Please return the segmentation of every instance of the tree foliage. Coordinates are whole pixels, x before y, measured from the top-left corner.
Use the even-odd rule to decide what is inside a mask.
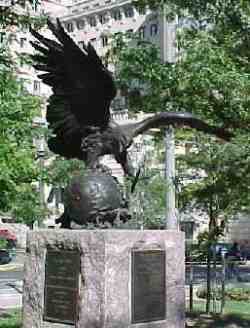
[[[33,229],[33,224],[37,221],[39,225],[45,218],[49,213],[49,212],[45,205],[40,203],[41,201],[37,186],[37,184],[27,183],[18,183],[15,188],[15,190],[17,193],[11,205],[11,213],[17,223],[24,223]]]
[[[248,27],[250,8],[249,0],[226,0],[228,1],[220,0],[198,0],[194,2],[187,0],[136,0],[132,2],[138,7],[143,7],[148,6],[153,9],[164,9],[166,14],[169,19],[174,18],[177,14],[180,18],[184,18],[188,17],[193,19],[202,27],[207,24],[211,24],[222,27],[227,31],[231,28],[243,29],[241,27]]]
[[[0,136],[0,212],[8,212],[15,217],[18,222],[22,221],[32,225],[34,221],[44,216],[45,211],[39,200],[39,195],[37,185],[42,173],[39,167],[33,142],[36,131],[32,127],[33,117],[41,114],[41,100],[37,97],[32,96],[26,92],[16,74],[17,66],[18,66],[8,48],[9,45],[7,41],[0,49],[0,115],[1,119]],[[31,25],[36,28],[42,27],[45,21],[45,17],[38,15],[34,15],[35,8],[38,4],[38,1],[27,1],[17,0],[11,1],[5,6],[0,6],[0,27],[7,35],[22,29],[26,29]]]
[[[182,46],[182,54],[176,64],[162,63],[157,48],[153,44],[135,39],[131,41],[130,46],[116,38],[114,45],[116,57],[115,63],[118,67],[118,79],[123,93],[127,98],[130,111],[154,112],[159,111],[184,111],[191,112],[211,123],[230,129],[235,132],[249,133],[250,121],[249,105],[250,101],[250,83],[248,65],[239,64],[239,60],[235,59],[225,46],[220,45],[214,37],[205,31],[198,31],[195,38],[191,38],[189,34],[182,31],[178,37]]]
[[[141,40],[136,34],[134,35],[129,34],[124,36],[119,34],[114,37],[111,50],[107,55],[109,62],[111,62],[117,67],[116,74],[118,85],[121,89],[122,95],[126,97],[130,111],[137,112],[141,111],[150,112],[165,110],[165,98],[171,83],[171,76],[169,72],[173,68],[169,65],[163,65],[160,59],[159,52],[155,45],[149,42]]]
[[[13,0],[4,6],[0,6],[0,25],[2,28],[7,30],[16,26],[28,27],[31,24],[36,28],[43,26],[45,22],[45,17],[40,15],[35,15],[33,14],[36,9],[39,5],[41,1],[35,0],[28,0],[27,2],[24,0]],[[29,10],[25,10],[25,6],[29,6]]]
[[[73,175],[81,173],[84,169],[85,167],[83,161],[81,161],[77,159],[67,160],[61,157],[55,157],[55,158],[45,170],[45,179],[47,183],[53,186],[62,187],[63,187],[67,186],[68,182],[69,182]]]
[[[196,163],[196,168],[207,171],[209,164],[211,160],[205,155],[212,149],[214,166],[222,168],[217,172],[208,171],[209,179],[213,179],[213,174],[220,175],[219,183],[221,189],[228,190],[238,181],[237,187],[245,189],[245,181],[249,160],[250,106],[249,50],[247,37],[249,37],[249,4],[245,1],[219,1],[201,0],[197,2],[170,0],[160,1],[139,1],[134,2],[139,6],[148,5],[155,6],[165,5],[165,14],[179,15],[180,26],[177,30],[177,42],[179,50],[178,60],[172,64],[161,62],[158,52],[154,45],[134,38],[129,43],[122,41],[120,35],[115,41],[115,47],[113,52],[117,61],[115,63],[118,67],[118,76],[121,84],[127,91],[129,110],[158,111],[186,111],[191,112],[211,124],[223,127],[233,132],[234,137],[230,145],[225,145],[212,139],[199,139],[204,150],[197,150],[197,159],[201,159],[200,164]],[[190,141],[197,141],[199,135],[195,133],[196,137],[191,136]],[[212,190],[210,185],[206,185],[208,192]],[[235,204],[237,198],[231,197]],[[238,172],[236,176],[231,172]]]
[[[167,186],[163,183],[164,181],[163,172],[149,168],[144,170],[133,194],[131,195],[130,204],[131,213],[135,220],[138,228],[143,227],[143,229],[156,229],[163,228],[165,225],[166,199],[166,194]]]
[[[180,195],[182,207],[181,210],[189,209],[193,208],[205,212],[210,221],[217,223],[218,217],[224,220],[228,217],[231,217],[240,211],[249,211],[250,187],[248,182],[250,177],[250,150],[249,143],[245,141],[241,135],[234,142],[224,144],[212,142],[206,138],[199,138],[199,143],[197,143],[194,151],[187,155],[179,157],[179,170],[183,172],[196,172],[197,180],[187,184],[183,189]]]
[[[7,66],[2,63],[0,70],[0,114],[1,118],[0,137],[0,188],[1,192],[0,203],[0,211],[5,212],[11,212],[15,207],[18,202],[21,206],[20,196],[30,192],[30,185],[38,180],[38,176],[39,172],[35,162],[35,150],[33,146],[33,136],[32,121],[34,116],[37,115],[40,109],[40,100],[36,97],[29,95],[21,86],[15,74],[12,66]]]

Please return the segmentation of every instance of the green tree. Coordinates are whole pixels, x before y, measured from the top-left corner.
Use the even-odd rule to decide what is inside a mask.
[[[178,32],[178,42],[181,50],[178,60],[175,64],[161,63],[157,50],[152,44],[138,40],[132,40],[129,45],[119,37],[115,40],[115,47],[112,53],[115,59],[113,61],[118,67],[118,77],[121,85],[127,92],[129,111],[143,110],[152,112],[165,110],[184,111],[192,112],[212,124],[225,127],[234,133],[231,148],[221,155],[231,158],[230,163],[232,170],[238,172],[238,188],[245,188],[245,172],[239,169],[240,164],[245,168],[245,161],[249,163],[249,157],[240,156],[236,153],[248,154],[250,119],[249,103],[250,99],[250,89],[248,49],[243,47],[239,52],[238,45],[244,44],[247,25],[249,21],[247,14],[249,7],[245,1],[215,1],[200,1],[194,3],[187,1],[166,1],[160,2],[168,5],[173,15],[177,14],[192,20]],[[219,142],[216,148],[212,142],[213,138],[206,141],[208,145],[213,145],[213,151],[219,155],[214,157],[218,161],[221,153],[225,146]],[[147,3],[153,5],[158,2],[150,1],[138,1],[139,4]],[[238,199],[234,197],[233,201],[236,207]],[[198,23],[205,18],[205,24]],[[236,34],[239,38],[236,44]],[[233,177],[228,170],[229,177]],[[208,160],[203,157],[204,163]],[[136,102],[132,101],[136,98]]]
[[[130,196],[130,210],[132,215],[135,219],[137,228],[143,227],[143,229],[159,229],[165,227],[166,197],[166,193],[167,187],[164,183],[164,178],[162,172],[156,169],[147,168],[141,173],[139,181],[136,186],[134,193]]]
[[[211,281],[210,277],[212,256],[211,251],[223,234],[225,226],[228,220],[234,218],[237,213],[250,211],[249,203],[250,187],[247,182],[250,177],[250,149],[249,145],[242,136],[230,143],[226,144],[213,143],[205,138],[199,138],[199,142],[196,144],[195,151],[179,159],[179,171],[186,172],[196,173],[198,180],[188,184],[183,188],[180,194],[180,212],[197,212],[202,213],[208,220],[208,230],[201,234],[198,241],[200,249],[206,252],[207,260],[207,279],[207,312],[210,312],[211,286]]]
[[[154,45],[136,39],[136,47],[132,45],[135,39],[133,39],[130,47],[116,39],[114,45],[115,49],[113,53],[117,54],[113,61],[118,67],[117,77],[123,93],[127,98],[130,111],[154,112],[159,111],[186,111],[191,112],[211,123],[231,129],[237,134],[237,130],[242,133],[248,133],[250,124],[249,104],[250,86],[248,67],[239,64],[224,46],[220,45],[207,31],[202,31],[196,34],[196,38],[191,39],[188,33],[180,33],[180,40],[184,54],[175,64],[162,63],[157,49]]]
[[[11,1],[5,6],[0,6],[0,26],[2,30],[6,35],[6,41],[2,46],[0,50],[0,115],[1,119],[0,136],[0,212],[8,212],[18,220],[31,225],[35,219],[40,219],[44,213],[44,209],[40,205],[38,201],[39,197],[37,188],[34,186],[38,184],[40,172],[36,159],[36,154],[33,144],[33,140],[35,132],[32,126],[33,117],[41,114],[41,101],[38,97],[34,97],[26,92],[16,74],[17,64],[8,48],[8,34],[14,28],[16,32],[20,29],[27,28],[31,25],[35,28],[43,26],[45,22],[45,17],[32,14],[32,10],[25,10],[25,1],[21,0]],[[38,1],[28,1],[28,6],[35,11],[38,5]]]
[[[67,160],[61,157],[57,156],[56,156],[54,160],[51,163],[45,170],[46,181],[53,186],[62,187],[66,187],[68,183],[73,176],[73,175],[81,173],[84,171],[85,166],[83,162],[79,160],[75,159]]]
[[[166,91],[169,89],[171,81],[171,77],[169,73],[172,69],[171,65],[161,63],[158,47],[149,42],[141,40],[137,35],[126,34],[126,35],[119,34],[114,36],[112,45],[110,50],[107,54],[107,60],[117,67],[117,69],[115,73],[118,84],[122,94],[127,100],[130,112],[140,112],[138,111],[151,112],[165,110],[166,106]]]
[[[3,249],[5,249],[7,246],[7,242],[8,244],[7,240],[6,240],[2,238],[0,238],[0,250]]]
[[[6,6],[0,5],[0,9],[1,13],[0,18],[0,26],[4,29],[8,30],[9,27],[17,26],[28,27],[31,23],[35,27],[39,28],[44,25],[45,21],[45,17],[41,15],[40,16],[32,14],[32,10],[36,11],[40,3],[40,0],[27,0],[29,1],[21,0],[12,0],[7,4],[6,0]],[[25,10],[25,7],[29,6],[29,10]]]
[[[35,222],[37,222],[39,226],[42,222],[49,213],[48,209],[46,208],[44,204],[41,204],[40,196],[36,185],[24,183],[22,184],[18,184],[15,189],[17,194],[12,204],[11,209],[11,214],[15,219],[17,223],[24,223],[32,229]]]
[[[206,24],[211,24],[222,27],[227,31],[231,27],[239,29],[246,27],[249,19],[250,9],[250,5],[248,0],[238,0],[240,1],[230,0],[226,1],[220,0],[198,0],[194,2],[190,1],[174,0],[134,0],[133,2],[135,6],[144,8],[146,5],[153,9],[164,9],[166,14],[169,19],[173,18],[177,15],[181,18],[189,17],[195,20],[198,27],[203,29]]]
[[[205,173],[205,177],[197,182],[191,184],[183,190],[181,197],[182,205],[200,209],[208,215],[209,221],[208,241],[207,245],[208,269],[210,264],[210,256],[209,247],[218,237],[222,230],[218,223],[219,217],[228,218],[238,211],[249,211],[249,187],[246,182],[249,177],[249,165],[250,161],[249,152],[250,113],[249,108],[250,99],[249,58],[249,40],[250,5],[249,1],[216,1],[208,0],[190,1],[168,0],[159,1],[149,0],[139,0],[134,3],[139,6],[150,5],[153,9],[163,9],[167,18],[171,19],[178,15],[181,28],[177,30],[177,41],[179,52],[178,60],[173,64],[161,63],[157,51],[152,50],[154,46],[139,40],[130,43],[130,47],[120,41],[116,43],[120,51],[112,51],[117,58],[118,72],[121,86],[125,86],[130,111],[143,110],[151,112],[166,110],[191,112],[212,124],[226,128],[234,133],[231,143],[226,145],[211,138],[200,137],[197,133],[188,137],[198,145],[196,151],[191,157],[185,157],[186,165],[182,170],[193,167],[196,171]],[[209,294],[206,311],[210,311]]]
[[[40,100],[36,97],[29,95],[22,87],[15,74],[14,69],[11,65],[7,66],[2,63],[0,70],[0,114],[1,118],[0,137],[0,189],[1,193],[0,202],[0,212],[12,212],[16,206],[16,202],[22,203],[18,200],[21,194],[30,193],[30,185],[38,180],[39,171],[35,162],[35,150],[33,146],[33,141],[34,131],[32,128],[32,118],[40,112]]]

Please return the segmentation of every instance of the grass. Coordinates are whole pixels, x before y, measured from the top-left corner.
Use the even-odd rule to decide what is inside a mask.
[[[246,315],[249,319],[250,320],[250,302],[242,302],[232,301],[228,301],[226,302],[225,313],[241,314],[242,316]],[[250,325],[249,326],[250,328]]]
[[[234,314],[249,315],[250,318],[250,302],[236,301],[226,301],[224,312],[226,314]],[[205,310],[205,300],[202,302],[198,301],[194,301],[194,303],[193,307],[194,311],[204,312]],[[218,300],[216,303],[216,312],[220,312],[220,303]],[[212,302],[211,301],[211,311],[213,308]]]
[[[233,328],[231,327],[238,328],[250,328],[250,303],[248,302],[227,301],[225,306],[225,310],[223,315],[216,314],[212,315],[204,315],[204,306],[205,308],[204,302],[200,302],[194,303],[194,313],[187,312],[187,323],[186,327],[203,328]]]
[[[0,328],[20,328],[22,327],[21,320],[21,312],[20,310],[4,311],[0,309]]]

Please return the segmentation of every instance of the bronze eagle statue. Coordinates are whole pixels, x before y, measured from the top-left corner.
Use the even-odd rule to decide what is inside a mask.
[[[104,65],[91,43],[83,44],[82,50],[65,31],[58,18],[54,24],[48,19],[48,27],[58,41],[46,38],[31,28],[31,33],[39,42],[31,42],[33,47],[39,52],[31,56],[35,62],[34,69],[45,72],[38,77],[46,84],[52,87],[53,94],[49,98],[46,117],[53,134],[48,141],[49,150],[66,158],[77,158],[84,161],[89,169],[95,169],[98,164],[99,157],[108,154],[113,155],[117,162],[121,164],[125,174],[132,176],[133,172],[130,167],[128,157],[128,149],[136,136],[152,128],[171,125],[178,126],[187,126],[206,133],[213,134],[225,140],[230,140],[231,134],[223,129],[211,126],[187,112],[160,112],[138,123],[120,126],[111,119],[110,105],[116,94],[116,86],[112,75]]]

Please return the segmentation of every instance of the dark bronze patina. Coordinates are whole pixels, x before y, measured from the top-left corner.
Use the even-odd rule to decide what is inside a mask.
[[[74,250],[60,250],[60,251],[48,249],[46,254],[45,271],[44,307],[44,311],[43,320],[60,323],[70,324],[74,325],[77,319],[78,307],[79,281],[80,267],[80,255],[78,251]]]
[[[84,223],[84,219],[93,224],[98,223],[110,222],[111,224],[119,215],[119,219],[126,222],[129,217],[128,209],[126,207],[126,202],[122,195],[118,182],[110,175],[104,172],[88,170],[85,174],[76,175],[70,182],[64,192],[64,199],[65,211],[61,219],[67,219],[64,221],[68,222],[68,218],[72,218],[74,222],[74,229],[78,226],[82,226]]]
[[[39,76],[43,82],[52,87],[53,94],[49,99],[46,118],[54,135],[48,139],[48,145],[51,151],[67,158],[77,158],[84,161],[90,171],[95,172],[100,168],[99,159],[102,155],[111,154],[122,167],[125,174],[133,177],[134,173],[128,157],[128,149],[136,136],[152,128],[173,125],[177,127],[187,126],[206,133],[213,134],[228,141],[232,135],[221,128],[210,126],[201,120],[186,112],[166,112],[158,113],[138,123],[120,126],[111,119],[110,110],[110,104],[116,95],[116,88],[112,75],[103,64],[100,58],[91,44],[84,45],[82,50],[64,30],[58,18],[56,23],[48,22],[48,27],[58,41],[48,39],[31,29],[31,33],[39,42],[31,42],[33,46],[39,53],[32,56],[35,62],[34,68],[45,72]],[[63,227],[70,227],[71,221],[75,221],[74,217],[70,217],[69,212],[65,206],[65,214],[56,222],[61,222]],[[91,212],[86,215],[82,214],[76,220],[82,224],[92,221]],[[112,208],[107,209],[103,218],[105,220],[114,213]],[[71,204],[71,208],[80,201],[81,196],[76,195]],[[88,188],[91,195],[92,184],[90,183]],[[109,179],[113,179],[110,174],[105,173]],[[102,194],[96,191],[98,197],[102,197]],[[101,208],[96,211],[103,212]],[[118,212],[123,207],[118,207]]]
[[[139,323],[163,320],[166,318],[166,310],[165,306],[166,302],[165,277],[165,251],[159,250],[151,250],[147,251],[132,251],[132,277],[131,294],[132,298],[131,303],[132,317],[131,319],[132,323]]]

